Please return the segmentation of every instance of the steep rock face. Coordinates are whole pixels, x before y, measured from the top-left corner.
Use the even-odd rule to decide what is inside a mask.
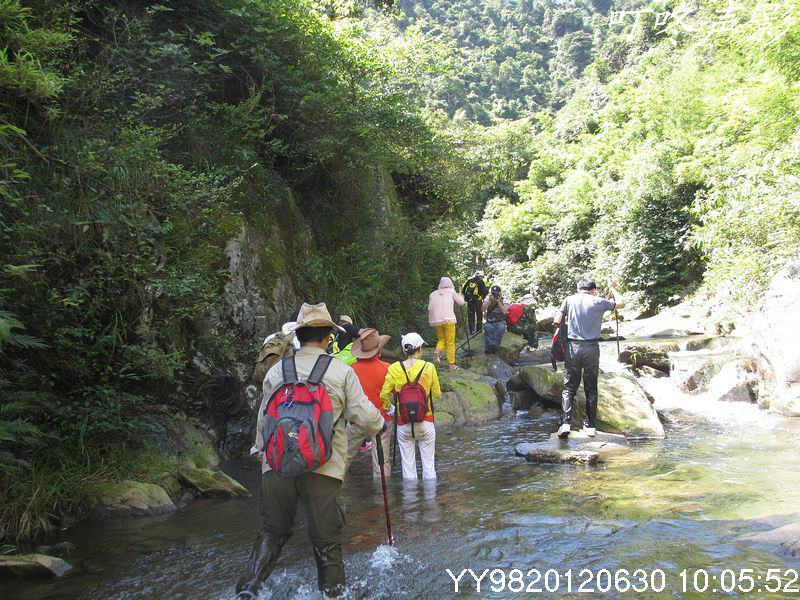
[[[773,279],[766,293],[760,309],[753,321],[752,343],[751,352],[757,371],[763,382],[761,397],[769,398],[768,403],[771,410],[789,416],[800,416],[800,326],[800,319],[797,314],[797,308],[800,304],[800,258],[787,264]]]

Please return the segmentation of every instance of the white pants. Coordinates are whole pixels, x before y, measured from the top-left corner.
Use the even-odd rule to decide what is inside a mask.
[[[415,480],[418,478],[416,464],[415,442],[419,443],[419,448],[422,465],[422,478],[426,480],[436,479],[436,475],[434,463],[435,447],[435,430],[434,423],[426,421],[421,423],[414,423],[414,436],[412,439],[412,424],[398,426],[397,432],[398,444],[401,457],[403,478]]]
[[[354,457],[359,453],[362,442],[369,437],[368,432],[359,425],[355,423],[348,423],[346,430],[348,444],[345,469],[348,470]],[[384,453],[384,467],[387,478],[391,472],[391,467],[390,460],[393,430],[392,424],[390,423],[387,431],[381,434],[381,440]],[[376,438],[372,435],[371,439],[372,443],[371,455],[372,453],[373,477],[380,478],[380,465],[378,459]]]

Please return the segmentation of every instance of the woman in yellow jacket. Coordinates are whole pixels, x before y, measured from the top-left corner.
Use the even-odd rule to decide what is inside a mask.
[[[424,341],[418,333],[409,333],[401,337],[401,344],[406,357],[404,361],[394,363],[390,366],[381,392],[381,396],[385,410],[389,411],[395,396],[407,383],[417,381],[424,389],[428,398],[427,411],[424,421],[412,424],[403,420],[399,412],[395,414],[397,426],[397,442],[400,449],[403,479],[417,480],[416,455],[415,442],[419,444],[420,456],[422,464],[422,479],[427,480],[436,479],[434,459],[435,451],[435,435],[433,401],[441,397],[441,392],[437,370],[433,364],[422,360]]]

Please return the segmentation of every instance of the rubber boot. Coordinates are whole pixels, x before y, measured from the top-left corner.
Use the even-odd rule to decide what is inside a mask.
[[[320,549],[314,545],[313,550],[318,572],[318,585],[319,589],[325,596],[333,598],[342,595],[345,589],[345,577],[341,551],[341,546],[327,546]]]
[[[257,538],[252,550],[247,572],[239,580],[236,586],[237,598],[248,599],[248,594],[255,598],[264,582],[274,569],[284,544],[288,541],[288,537],[278,537],[262,532]]]

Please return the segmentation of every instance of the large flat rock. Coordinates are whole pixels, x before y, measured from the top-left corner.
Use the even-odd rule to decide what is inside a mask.
[[[599,453],[591,450],[573,450],[566,448],[559,448],[547,443],[522,443],[515,446],[515,452],[518,456],[522,456],[529,462],[545,464],[566,464],[593,465],[597,463],[599,459]]]
[[[500,344],[497,349],[496,355],[502,359],[505,363],[510,364],[518,358],[523,348],[527,347],[527,342],[522,336],[506,331],[504,334]],[[469,341],[469,348],[465,345],[462,349],[466,350],[468,349],[474,354],[479,355],[485,354],[485,337],[483,331]]]
[[[30,554],[26,555],[20,555],[0,556],[0,576],[35,577],[60,577],[72,569],[71,565],[62,559],[42,554]]]
[[[598,429],[635,438],[662,438],[666,436],[663,426],[645,391],[635,378],[621,373],[600,373],[598,382],[599,396],[597,415],[597,423]],[[520,376],[539,397],[549,402],[560,406],[563,387],[563,370],[554,371],[548,366],[531,366],[520,368]],[[585,413],[585,396],[582,385],[576,396],[573,411],[573,426],[582,423]]]
[[[741,536],[737,539],[741,541],[767,545],[772,545],[780,547],[782,551],[792,556],[800,556],[800,521],[782,526],[768,531],[749,534]]]

